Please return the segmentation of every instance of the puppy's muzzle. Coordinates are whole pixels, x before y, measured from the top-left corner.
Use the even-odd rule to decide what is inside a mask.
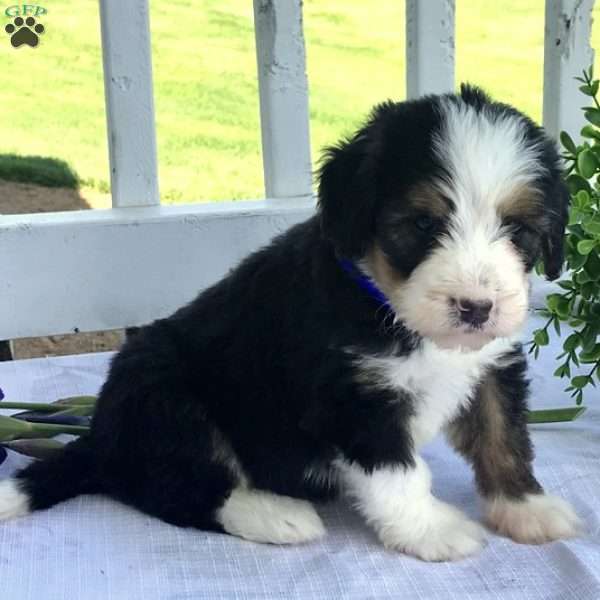
[[[488,321],[493,305],[492,301],[488,299],[480,300],[473,300],[466,298],[459,298],[456,302],[456,306],[458,310],[458,314],[461,322],[474,327],[480,327]]]

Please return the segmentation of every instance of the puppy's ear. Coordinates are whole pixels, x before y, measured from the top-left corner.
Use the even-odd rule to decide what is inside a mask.
[[[465,103],[472,106],[478,111],[492,102],[490,97],[482,88],[465,82],[460,84],[460,97]]]
[[[319,173],[319,203],[322,234],[333,243],[339,255],[349,258],[356,258],[364,255],[374,231],[376,194],[376,152],[372,137],[372,127],[368,125],[351,138],[342,142],[337,146],[329,148],[325,153],[322,166]]]
[[[550,280],[555,280],[560,276],[564,259],[564,238],[565,228],[568,221],[568,209],[570,200],[570,196],[567,187],[563,181],[561,176],[557,174],[554,185],[548,192],[549,197],[546,199],[550,212],[550,221],[549,226],[542,240],[542,246],[544,269],[546,278]]]

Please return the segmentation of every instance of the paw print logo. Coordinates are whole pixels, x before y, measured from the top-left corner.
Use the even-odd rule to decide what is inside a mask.
[[[16,17],[12,24],[7,24],[5,28],[6,33],[10,35],[10,39],[12,46],[16,48],[25,44],[35,48],[39,42],[39,35],[44,33],[45,29],[43,25],[35,22],[37,21],[31,16],[24,19],[21,17]]]

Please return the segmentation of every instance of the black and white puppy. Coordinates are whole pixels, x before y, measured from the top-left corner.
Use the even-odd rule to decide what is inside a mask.
[[[386,546],[428,560],[456,559],[478,551],[484,539],[484,528],[432,495],[430,471],[418,451],[441,430],[473,465],[489,526],[517,541],[535,543],[573,536],[580,523],[566,502],[545,494],[531,471],[533,454],[526,424],[527,398],[526,362],[516,337],[528,314],[528,273],[541,257],[549,279],[557,278],[563,261],[562,246],[568,199],[554,145],[532,121],[508,105],[493,102],[477,88],[463,86],[459,95],[430,96],[414,101],[381,104],[357,134],[328,150],[320,173],[318,213],[254,254],[189,305],[133,334],[115,358],[100,395],[90,434],[74,442],[54,459],[34,463],[0,485],[0,519],[23,515],[83,493],[105,493],[173,524],[230,533],[250,540],[280,544],[303,542],[323,536],[324,526],[310,501],[326,500],[342,492],[350,498]]]

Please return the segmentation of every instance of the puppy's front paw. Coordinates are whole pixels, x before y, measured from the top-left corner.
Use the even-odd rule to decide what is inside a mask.
[[[558,497],[542,494],[527,494],[523,500],[517,500],[499,497],[489,501],[487,505],[487,521],[489,525],[500,533],[507,536],[520,543],[538,544],[560,539],[571,538],[581,533],[582,525],[580,520],[567,502]]]
[[[432,505],[419,514],[410,524],[406,524],[401,528],[392,526],[378,530],[380,538],[386,548],[404,552],[426,561],[446,561],[462,559],[479,551],[485,545],[485,530],[481,525],[469,519],[459,510],[449,505],[434,499]]]

